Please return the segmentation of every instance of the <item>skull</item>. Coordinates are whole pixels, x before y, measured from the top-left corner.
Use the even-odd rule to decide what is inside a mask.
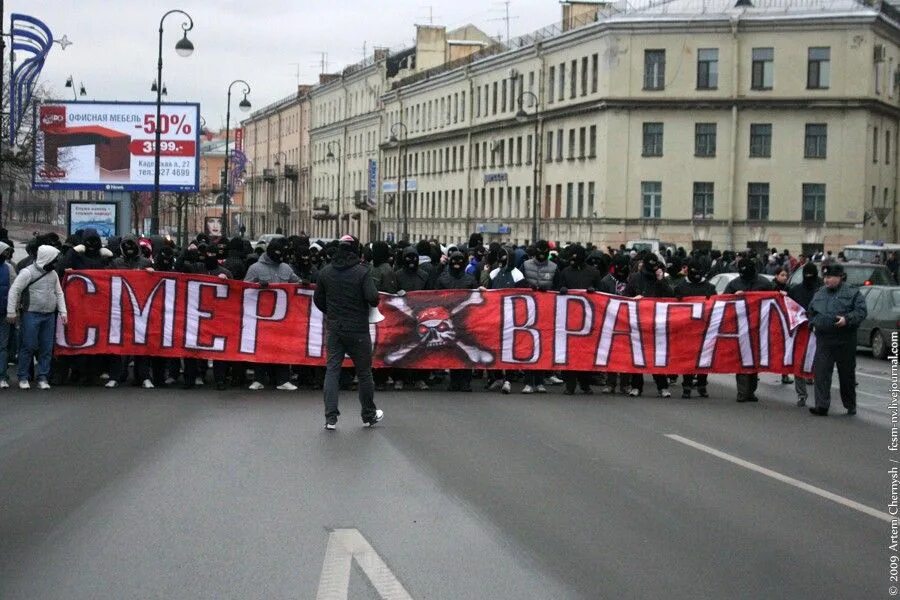
[[[432,348],[441,347],[456,340],[456,335],[449,311],[442,307],[431,307],[421,312],[418,316],[417,332],[420,337],[420,342],[427,347]]]

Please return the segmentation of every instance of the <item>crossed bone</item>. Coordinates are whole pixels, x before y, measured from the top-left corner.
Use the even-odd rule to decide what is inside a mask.
[[[479,364],[490,364],[494,359],[493,354],[474,346],[454,338],[453,343],[466,354],[470,361]],[[393,364],[401,360],[414,350],[423,345],[423,340],[418,340],[393,351],[386,355],[385,364]],[[484,298],[480,292],[476,291],[470,294],[468,298],[449,311],[451,319],[457,314],[470,306],[484,304]],[[417,316],[404,297],[397,296],[389,299],[386,303],[395,308],[414,321],[417,321]]]

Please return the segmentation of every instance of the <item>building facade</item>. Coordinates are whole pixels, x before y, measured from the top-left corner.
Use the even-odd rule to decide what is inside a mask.
[[[311,228],[310,195],[310,158],[309,137],[311,85],[300,85],[295,93],[251,114],[249,118],[243,121],[244,151],[248,160],[244,181],[245,193],[244,219],[247,235],[254,239],[261,235],[279,231],[293,233],[309,232]]]
[[[825,246],[831,249],[862,239],[898,239],[897,197],[900,112],[900,17],[891,6],[844,0],[770,0],[736,8],[733,1],[674,0],[664,3],[630,4],[626,11],[611,5],[566,3],[562,26],[512,41],[507,48],[488,47],[468,58],[391,80],[382,98],[384,116],[378,136],[381,150],[379,237],[436,237],[445,242],[461,242],[473,231],[483,231],[485,239],[523,243],[539,238],[616,245],[635,238],[657,238],[688,247],[744,248],[748,245],[810,250]]]

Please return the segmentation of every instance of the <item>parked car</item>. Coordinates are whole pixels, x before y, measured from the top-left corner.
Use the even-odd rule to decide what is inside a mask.
[[[875,264],[885,264],[889,257],[890,253],[896,252],[900,256],[900,244],[872,243],[868,244],[864,243],[845,246],[842,251],[846,259],[851,262],[861,262]]]
[[[728,273],[721,273],[716,275],[709,279],[709,281],[715,288],[717,294],[722,294],[727,286],[731,281],[739,276],[739,273],[730,272]],[[775,278],[772,275],[762,274],[763,277],[771,281]]]
[[[890,271],[884,265],[871,263],[842,263],[846,276],[846,283],[851,286],[858,287],[878,285],[879,286],[883,285],[887,286],[894,285]],[[798,268],[794,272],[790,277],[788,285],[791,286],[802,282],[802,269]]]
[[[864,287],[860,289],[866,301],[868,315],[858,329],[857,340],[858,346],[871,348],[873,356],[878,359],[885,359],[890,352],[892,335],[900,331],[900,286],[879,286]]]

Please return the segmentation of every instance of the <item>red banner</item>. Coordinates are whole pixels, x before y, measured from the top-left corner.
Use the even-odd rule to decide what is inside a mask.
[[[415,292],[402,297],[383,295],[380,310],[386,318],[369,329],[374,343],[375,366],[414,369],[451,369],[474,368],[634,372],[667,374],[759,372],[810,373],[814,349],[802,307],[780,294],[771,292],[709,298],[636,300],[596,293],[572,292],[567,295],[511,289],[483,292],[464,290]],[[134,271],[68,272],[64,285],[69,313],[68,326],[57,329],[58,354],[112,354],[187,357],[244,362],[319,365],[325,361],[325,319],[312,302],[314,287],[277,284],[264,289],[257,285],[202,276]]]

